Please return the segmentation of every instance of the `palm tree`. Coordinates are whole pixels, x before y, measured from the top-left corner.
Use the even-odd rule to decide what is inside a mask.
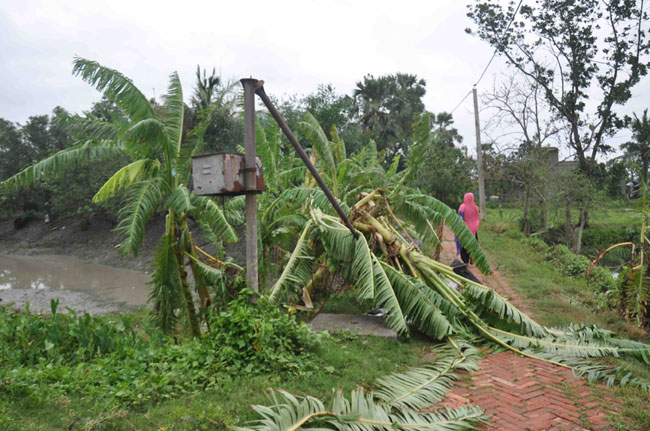
[[[620,369],[595,368],[593,364],[580,359],[594,356],[627,354],[650,363],[650,345],[616,338],[613,334],[593,327],[573,325],[562,329],[544,327],[519,310],[492,288],[474,282],[456,274],[452,268],[435,259],[435,246],[440,243],[439,228],[443,221],[471,254],[478,269],[485,273],[490,272],[490,266],[474,237],[458,214],[442,202],[406,185],[411,168],[398,172],[399,156],[395,157],[387,171],[377,162],[375,145],[370,145],[358,154],[340,159],[336,152],[336,134],[331,141],[307,113],[300,127],[317,155],[316,165],[331,189],[336,186],[340,203],[359,235],[354,235],[333,212],[322,191],[308,186],[288,189],[280,195],[304,217],[294,249],[269,294],[270,301],[295,303],[302,300],[305,308],[313,308],[310,290],[322,280],[336,280],[330,272],[352,287],[360,303],[385,308],[387,325],[400,334],[407,335],[412,327],[434,339],[447,341],[453,347],[460,338],[473,345],[480,338],[525,356],[573,369],[578,375],[587,374],[592,379],[618,380],[627,373]],[[415,397],[441,373],[435,370],[425,373],[417,372],[394,379],[401,383],[389,385]],[[286,425],[288,417],[305,418],[294,411],[295,405],[268,415],[269,423],[279,420]],[[633,382],[622,378],[621,383],[650,388],[650,381],[635,377]],[[320,406],[307,414],[321,415]]]
[[[647,182],[648,170],[650,163],[650,122],[647,115],[648,111],[649,110],[645,109],[641,118],[634,114],[634,119],[631,124],[631,128],[633,135],[633,141],[622,144],[621,148],[625,150],[628,155],[641,162],[641,174],[643,182]]]
[[[356,154],[347,157],[344,143],[333,127],[330,140],[312,115],[308,111],[298,126],[311,145],[316,166],[345,211],[354,219],[356,209],[360,208],[358,202],[359,196],[374,196],[372,201],[388,208],[387,217],[395,221],[399,237],[407,240],[411,246],[432,255],[440,245],[440,231],[443,221],[457,234],[482,270],[489,271],[489,266],[474,238],[455,212],[442,203],[405,185],[411,170],[398,170],[400,156],[395,156],[388,170],[384,168],[377,158],[377,147],[373,141]],[[293,226],[292,233],[299,238],[293,253],[271,292],[272,299],[301,297],[308,302],[314,285],[313,279],[320,279],[330,275],[327,265],[317,265],[323,259],[321,241],[313,239],[317,228],[311,210],[316,209],[328,217],[334,215],[332,208],[322,191],[313,182],[286,189],[280,194],[275,208],[285,211],[290,207],[293,220],[300,220],[299,224]],[[312,278],[312,271],[317,268],[316,276]],[[419,242],[414,242],[413,237],[419,238]]]
[[[206,70],[197,65],[196,76],[196,87],[191,99],[191,108],[187,113],[187,123],[191,125],[188,129],[195,128],[200,122],[205,122],[204,139],[204,149],[212,151],[221,151],[234,149],[237,144],[241,142],[243,131],[241,122],[236,118],[235,111],[238,100],[236,89],[240,82],[235,81],[223,81],[214,68],[208,77]]]
[[[70,118],[69,125],[82,140],[78,143],[25,169],[0,184],[4,188],[23,188],[44,178],[59,175],[68,168],[85,165],[92,161],[106,160],[125,155],[129,163],[118,170],[95,194],[93,201],[98,203],[105,202],[119,194],[124,196],[124,202],[119,214],[120,222],[116,230],[125,235],[119,250],[124,254],[137,254],[148,222],[159,209],[167,211],[165,232],[160,241],[154,263],[153,288],[149,298],[155,303],[155,318],[161,328],[167,332],[174,330],[180,317],[185,316],[193,335],[200,335],[200,326],[187,276],[186,263],[190,266],[201,305],[206,307],[211,302],[207,284],[214,271],[197,259],[187,219],[192,218],[202,227],[221,237],[225,241],[237,241],[237,236],[220,209],[211,199],[194,195],[187,187],[190,173],[190,157],[201,144],[203,127],[200,123],[192,140],[183,140],[184,105],[181,85],[177,72],[171,74],[169,88],[162,107],[156,110],[143,94],[130,80],[119,72],[83,58],[75,58],[73,73],[94,86],[121,109],[129,120],[113,123],[78,117]]]

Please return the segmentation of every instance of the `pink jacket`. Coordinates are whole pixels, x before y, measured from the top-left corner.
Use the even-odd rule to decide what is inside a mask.
[[[476,235],[479,225],[479,210],[474,201],[474,197],[473,193],[466,193],[464,196],[464,203],[460,206],[459,211],[469,229],[472,233]]]

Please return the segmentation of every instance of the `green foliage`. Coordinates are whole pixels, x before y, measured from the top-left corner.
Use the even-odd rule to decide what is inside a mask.
[[[215,377],[218,383],[206,389],[160,398],[134,405],[126,401],[117,403],[98,394],[90,395],[72,392],[63,396],[51,396],[38,399],[34,396],[26,397],[21,393],[13,394],[0,388],[0,429],[10,431],[40,430],[45,431],[59,431],[74,423],[73,429],[100,431],[123,431],[136,429],[140,431],[183,431],[224,429],[229,426],[241,425],[255,417],[250,404],[261,404],[265,402],[265,389],[271,387],[281,387],[295,394],[307,393],[325,400],[331,399],[333,386],[349,393],[359,385],[368,386],[379,376],[404,371],[407,367],[423,365],[423,353],[430,351],[430,344],[419,341],[404,343],[388,338],[368,336],[334,334],[330,335],[322,333],[314,365],[297,374],[280,373],[250,374],[242,372],[235,374],[217,373]],[[128,315],[133,321],[137,332],[141,331],[140,321],[145,318],[143,312]],[[46,381],[34,383],[33,394],[38,387],[51,384]],[[191,377],[196,372],[192,369],[185,374]],[[190,362],[186,368],[193,368]]]
[[[585,256],[573,253],[565,245],[558,245],[548,248],[545,254],[545,258],[551,262],[563,275],[574,277],[585,277],[587,272],[590,267],[592,262]],[[589,278],[589,284],[598,292],[605,293],[616,289],[616,283],[611,274],[607,269],[600,267],[595,267]]]
[[[465,405],[456,409],[446,408],[433,413],[417,413],[411,410],[400,410],[396,411],[376,403],[372,397],[372,393],[367,393],[362,389],[357,389],[350,394],[350,398],[346,399],[340,391],[335,394],[330,407],[326,408],[320,400],[309,396],[296,396],[281,390],[270,392],[270,406],[252,406],[260,418],[246,427],[235,427],[235,431],[275,431],[299,429],[303,425],[314,425],[320,430],[339,430],[343,429],[382,430],[393,428],[421,431],[437,428],[451,431],[470,430],[475,428],[486,420],[483,409],[470,405]]]
[[[313,224],[310,219],[305,226],[297,242],[293,252],[285,266],[280,276],[274,285],[269,295],[269,299],[273,301],[277,300],[280,294],[286,298],[289,295],[298,295],[301,288],[307,285],[312,275],[312,266],[314,258],[310,237]]]
[[[420,368],[413,368],[403,373],[395,373],[378,379],[374,395],[380,403],[393,407],[405,407],[415,410],[424,409],[443,400],[444,396],[451,388],[454,381],[458,379],[457,370],[462,370],[466,372],[472,372],[478,370],[479,350],[462,342],[463,350],[452,340],[450,344],[433,347],[432,352],[436,358],[435,362]]]
[[[235,151],[236,147],[243,143],[243,123],[236,114],[236,109],[240,101],[241,95],[239,91],[241,87],[239,81],[225,81],[222,76],[217,75],[214,67],[210,76],[197,65],[196,76],[196,84],[191,101],[190,109],[186,109],[184,130],[196,130],[199,124],[204,128],[201,132],[201,143],[197,148],[197,154],[221,151]]]
[[[316,341],[309,328],[303,323],[297,323],[294,316],[272,304],[264,298],[259,298],[256,303],[251,302],[248,296],[253,291],[245,291],[229,305],[227,309],[219,313],[211,319],[211,331],[204,338],[218,353],[221,363],[226,370],[249,373],[284,372],[293,372],[298,373],[308,371],[313,357],[309,352],[316,347]]]
[[[155,328],[144,326],[145,332],[135,330],[131,321],[123,317],[116,321],[105,317],[79,316],[56,313],[51,316],[37,315],[0,308],[0,361],[3,365],[0,371],[0,394],[29,397],[38,400],[69,394],[91,396],[100,403],[129,405],[170,398],[183,394],[196,393],[215,386],[223,376],[245,373],[251,375],[274,373],[289,375],[308,372],[315,368],[315,358],[312,351],[318,347],[318,341],[305,325],[297,323],[294,317],[260,299],[257,304],[249,301],[250,291],[244,291],[241,296],[211,318],[212,332],[199,339],[183,340],[179,344]]]
[[[570,276],[578,276],[584,274],[589,267],[590,263],[589,259],[581,255],[572,253],[565,245],[559,245],[551,248],[545,255],[548,260],[557,265],[559,270],[564,274]]]
[[[468,16],[475,22],[477,35],[489,44],[513,66],[519,74],[538,84],[556,116],[568,124],[568,144],[576,153],[576,157],[582,171],[594,177],[597,156],[612,150],[607,144],[608,138],[625,124],[616,112],[616,105],[624,105],[632,96],[632,89],[648,71],[648,53],[647,34],[642,29],[642,24],[647,17],[642,10],[642,1],[602,2],[595,0],[584,0],[577,2],[539,1],[534,6],[524,3],[520,9],[512,2],[478,0],[469,6]]]
[[[460,142],[457,130],[453,127],[453,121],[449,114],[443,113],[437,115],[425,113],[416,117],[413,126],[414,130],[413,143],[407,157],[407,166],[409,170],[408,184],[452,206],[462,203],[464,194],[475,189],[476,185],[474,172],[476,168],[475,161],[465,156],[462,150],[454,145]]]
[[[364,76],[363,81],[357,82],[353,95],[359,110],[360,122],[366,132],[370,133],[372,139],[376,141],[379,150],[386,153],[386,160],[390,162],[397,154],[408,154],[410,142],[413,134],[412,122],[415,115],[424,111],[424,105],[422,99],[426,92],[426,82],[411,74],[398,73],[394,75],[384,75],[376,78],[372,75]]]
[[[627,157],[637,161],[640,167],[641,178],[644,182],[648,183],[648,169],[650,165],[650,121],[648,118],[648,109],[645,109],[640,119],[635,113],[634,118],[630,126],[633,136],[634,141],[628,142],[621,145],[621,149],[625,150]]]
[[[155,118],[156,116],[151,105],[145,96],[134,85],[131,80],[116,70],[105,67],[96,62],[77,57],[74,60],[73,74],[81,77],[82,79],[95,87],[126,113],[128,117],[137,122],[144,119]]]
[[[117,324],[85,314],[80,316],[58,313],[58,300],[51,302],[51,316],[29,314],[28,308],[22,312],[15,312],[0,306],[0,362],[7,365],[12,364],[34,366],[44,363],[77,363],[89,360],[115,352],[123,352],[137,344],[136,335],[128,319],[121,319]]]
[[[631,224],[629,223],[617,225],[607,224],[602,224],[595,222],[591,222],[589,227],[584,230],[583,235],[583,244],[582,253],[588,256],[592,255],[596,256],[602,251],[616,244],[624,242],[634,242],[638,240],[640,233],[640,227],[637,223]],[[602,259],[601,264],[608,266],[620,265],[629,262],[632,256],[632,247],[628,245],[616,248],[606,254]]]

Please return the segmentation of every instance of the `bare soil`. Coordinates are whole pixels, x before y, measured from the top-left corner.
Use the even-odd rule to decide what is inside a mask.
[[[158,242],[164,231],[164,215],[155,215],[148,225],[137,256],[120,256],[117,248],[124,238],[114,229],[118,226],[116,218],[110,214],[99,213],[91,216],[85,221],[78,219],[62,219],[47,223],[41,218],[36,218],[28,222],[26,226],[20,229],[14,228],[13,219],[0,219],[0,253],[12,255],[64,255],[77,257],[85,262],[135,270],[147,273],[151,271],[151,263],[156,251]],[[238,243],[226,245],[226,253],[241,264],[245,264],[245,250],[243,240]],[[193,228],[194,237],[197,244],[209,252],[214,251],[211,243]],[[238,232],[242,238],[243,232]]]

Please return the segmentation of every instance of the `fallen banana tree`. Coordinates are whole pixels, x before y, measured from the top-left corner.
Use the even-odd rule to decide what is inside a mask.
[[[332,407],[327,408],[318,400],[308,397],[301,398],[282,392],[272,392],[273,404],[268,407],[254,407],[262,417],[247,430],[295,430],[303,428],[338,429],[440,429],[447,430],[472,429],[486,418],[478,407],[469,406],[464,410],[443,410],[427,415],[416,413],[422,408],[439,402],[450,387],[457,369],[476,370],[476,344],[486,344],[524,356],[572,369],[576,376],[585,376],[590,380],[603,380],[608,384],[634,385],[650,392],[650,381],[635,376],[623,369],[594,363],[595,357],[628,355],[650,364],[650,345],[619,338],[609,331],[586,325],[571,325],[563,329],[546,328],[533,320],[493,289],[461,277],[450,267],[429,257],[419,250],[413,238],[418,232],[397,218],[384,194],[378,190],[364,196],[349,212],[352,225],[365,235],[354,236],[339,219],[314,208],[280,277],[270,292],[270,300],[278,302],[304,298],[315,274],[325,269],[336,271],[352,286],[360,302],[386,309],[385,319],[389,327],[404,336],[414,328],[434,339],[446,342],[436,348],[436,361],[429,366],[387,376],[377,381],[374,392],[354,391],[348,399],[339,393],[335,394]],[[477,266],[484,272],[490,271],[487,260],[478,247],[473,236],[453,210],[433,198],[417,195],[414,203],[430,209],[433,225],[443,220],[470,252]]]
[[[384,308],[387,312],[385,319],[389,327],[403,335],[409,334],[410,326],[437,340],[442,340],[449,336],[479,336],[492,343],[521,355],[575,369],[578,373],[585,366],[576,359],[604,356],[632,355],[650,364],[650,345],[619,338],[610,332],[596,327],[572,325],[561,330],[546,328],[530,318],[493,289],[464,278],[454,272],[452,268],[423,254],[399,230],[402,223],[387,208],[384,194],[378,190],[366,195],[350,209],[350,219],[355,228],[364,233],[356,239],[337,217],[325,214],[316,208],[310,210],[310,219],[306,224],[283,272],[270,293],[271,300],[278,301],[300,296],[319,266],[316,261],[323,261],[334,267],[353,288],[361,302]],[[463,243],[475,239],[455,212],[446,213],[440,203],[431,198],[419,195],[422,204],[437,208],[440,215]],[[484,272],[490,271],[486,258],[475,245],[471,243],[476,265]],[[626,379],[626,383],[642,383]],[[319,256],[315,250],[322,250]]]
[[[403,373],[394,373],[379,379],[375,382],[376,391],[365,391],[360,388],[352,392],[347,399],[341,391],[336,391],[328,408],[320,400],[308,396],[300,397],[281,390],[270,392],[271,405],[267,406],[252,406],[260,418],[246,427],[234,428],[238,431],[294,431],[300,429],[341,430],[392,430],[396,429],[421,430],[472,430],[487,420],[485,412],[478,406],[464,405],[454,409],[446,407],[430,413],[422,413],[421,409],[441,401],[457,377],[456,370],[473,371],[477,369],[478,350],[465,341],[448,338],[448,343],[432,349],[437,359],[435,363]]]

